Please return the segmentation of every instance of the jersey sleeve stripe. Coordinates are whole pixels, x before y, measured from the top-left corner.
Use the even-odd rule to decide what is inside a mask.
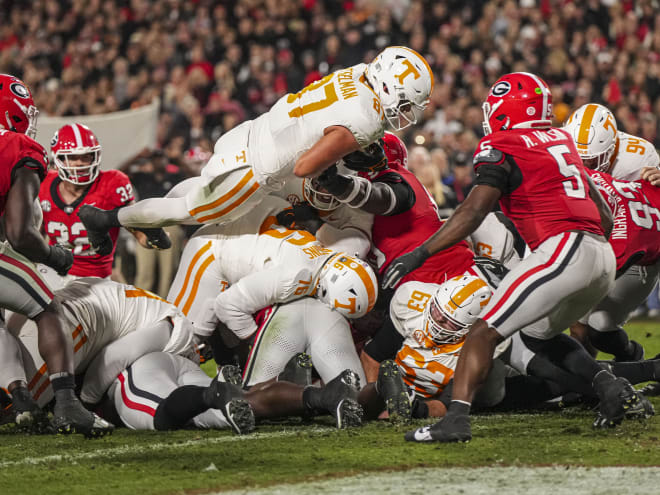
[[[180,304],[187,289],[189,281],[196,264],[203,254],[211,248],[212,243],[209,241],[201,248],[198,251],[193,257],[188,267],[182,288],[177,296],[174,301],[174,305],[178,307]]]
[[[216,259],[212,254],[204,260],[201,264],[195,276],[191,290],[185,304],[182,309],[182,312],[187,316],[190,309],[194,302],[197,295],[198,290],[200,281],[207,267]]]

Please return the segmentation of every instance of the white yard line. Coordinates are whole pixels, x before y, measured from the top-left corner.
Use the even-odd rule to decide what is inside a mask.
[[[250,488],[243,490],[212,493],[215,495],[288,495],[293,493],[297,495],[335,493],[362,495],[377,490],[379,495],[395,495],[462,494],[479,495],[504,493],[534,495],[554,495],[597,494],[628,495],[658,492],[658,481],[660,477],[660,467],[582,467],[552,466],[548,467],[494,467],[472,468],[420,468],[403,471],[367,473],[349,477],[293,484],[282,484],[260,489]]]
[[[337,430],[333,428],[317,427],[311,429],[310,428],[264,433],[256,433],[241,436],[237,435],[196,439],[179,442],[163,442],[145,445],[128,444],[116,447],[95,450],[91,452],[84,452],[69,454],[60,454],[41,457],[27,457],[19,460],[0,462],[0,469],[25,465],[35,465],[56,462],[73,462],[98,458],[104,458],[129,454],[145,453],[162,450],[184,449],[195,446],[227,443],[285,437],[303,434],[324,434]]]

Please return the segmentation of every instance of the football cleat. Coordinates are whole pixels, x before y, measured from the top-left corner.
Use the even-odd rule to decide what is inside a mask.
[[[660,385],[659,381],[654,383],[650,383],[645,386],[638,391],[646,397],[656,396],[660,396]]]
[[[600,399],[599,410],[597,417],[592,425],[596,428],[614,427],[621,423],[628,411],[634,412],[638,414],[645,410],[647,406],[641,402],[648,401],[644,396],[636,391],[627,379],[619,377],[596,389],[596,391]]]
[[[360,386],[358,374],[347,368],[336,377],[325,385],[321,390],[321,401],[327,411],[335,417],[337,429],[362,426],[363,411],[357,400]]]
[[[219,381],[219,376],[216,376],[204,392],[204,396],[205,400],[212,408],[220,410],[236,434],[246,434],[252,432],[255,427],[255,420],[254,413],[249,403],[244,399],[242,390],[237,386],[230,383]]]
[[[288,361],[283,370],[277,377],[277,381],[285,381],[304,386],[312,385],[312,364],[311,357],[305,353],[297,353]]]
[[[37,404],[32,397],[29,391],[24,387],[17,387],[12,392],[12,397],[11,410],[14,414],[14,421],[18,429],[25,432],[38,434],[51,433],[52,429],[50,422],[47,415]]]
[[[235,386],[242,387],[243,384],[242,379],[242,373],[239,367],[235,365],[224,365],[218,368],[218,373],[217,380],[220,382],[228,383]]]
[[[87,438],[98,438],[112,434],[115,426],[84,408],[78,400],[67,401],[62,405],[60,401],[56,402],[54,416],[52,423],[53,427],[58,434],[66,434],[77,433],[83,435]]]
[[[469,442],[472,438],[471,434],[470,419],[469,415],[463,414],[449,414],[433,425],[426,426],[413,431],[407,432],[404,437],[406,441],[419,442],[423,443],[430,442],[440,442],[444,443],[463,442]]]
[[[411,401],[409,396],[398,365],[392,360],[386,360],[380,364],[376,388],[378,394],[385,402],[389,417],[390,422],[395,423],[410,423],[412,412]]]
[[[113,248],[113,243],[108,231],[112,226],[107,219],[108,211],[89,205],[81,205],[78,212],[78,216],[85,227],[87,231],[87,236],[92,246],[100,256],[104,256],[110,254]]]

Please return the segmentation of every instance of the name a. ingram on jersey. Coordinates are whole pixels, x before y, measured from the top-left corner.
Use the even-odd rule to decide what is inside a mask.
[[[348,68],[348,69],[340,71],[337,76],[337,81],[339,85],[343,100],[346,100],[352,98],[358,95],[357,89],[353,80],[353,67]]]
[[[307,254],[309,259],[314,259],[321,256],[329,254],[333,252],[332,250],[321,246],[311,246],[306,248],[303,248],[303,252]]]

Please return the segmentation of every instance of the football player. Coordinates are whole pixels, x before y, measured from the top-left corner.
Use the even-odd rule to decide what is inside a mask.
[[[62,309],[58,319],[65,332],[67,344],[72,348],[75,374],[85,374],[80,397],[85,403],[92,404],[99,402],[117,375],[139,357],[150,352],[160,351],[184,354],[194,353],[195,331],[191,324],[177,308],[153,294],[135,287],[96,277],[83,277],[71,281],[55,293],[55,299]],[[3,383],[14,381],[25,382],[30,393],[42,408],[53,398],[52,380],[48,377],[47,366],[40,356],[37,336],[26,327],[20,335],[20,353],[13,359],[0,362],[0,377]]]
[[[405,275],[418,267],[432,254],[455,244],[474,231],[498,201],[503,211],[513,222],[533,252],[504,277],[480,319],[471,326],[457,364],[452,400],[445,418],[436,424],[408,433],[407,440],[453,442],[471,440],[469,412],[475,392],[486,377],[491,365],[495,346],[524,327],[527,335],[538,342],[539,347],[583,315],[614,286],[616,259],[607,239],[612,229],[612,214],[581,165],[581,159],[568,132],[551,127],[552,98],[547,84],[532,73],[512,73],[501,77],[491,88],[483,106],[485,136],[480,142],[473,159],[477,178],[473,189],[440,230],[419,247],[395,260],[385,274],[384,287],[392,287]],[[642,400],[628,381],[604,370],[579,346],[574,351],[558,357],[566,365],[577,356],[582,364],[577,372],[593,385],[600,400],[600,412],[608,424],[617,424],[623,417],[626,410]]]
[[[119,232],[118,228],[111,229],[109,233],[112,241],[112,249],[109,253],[102,255],[94,251],[89,244],[85,228],[78,216],[79,207],[84,204],[92,204],[104,209],[112,209],[134,203],[133,189],[129,179],[123,172],[116,170],[101,171],[102,148],[94,133],[85,125],[75,123],[62,126],[54,135],[51,141],[51,155],[55,168],[49,172],[41,186],[39,198],[43,214],[43,226],[51,245],[59,244],[71,249],[74,255],[74,262],[69,274],[76,277],[97,277],[106,278],[111,275],[113,257]]]
[[[322,387],[300,385],[284,381],[275,381],[244,391],[238,386],[241,382],[224,382],[219,380],[219,376],[212,380],[197,364],[181,356],[159,352],[155,352],[142,357],[119,374],[108,393],[122,422],[131,429],[142,430],[173,430],[189,425],[202,429],[221,429],[230,427],[238,434],[248,433],[254,429],[256,418],[275,418],[295,415],[308,416],[329,413],[335,417],[337,428],[361,426],[362,410],[357,401],[359,379],[349,370],[343,371]]]
[[[617,278],[614,286],[587,316],[580,321],[586,325],[588,333],[588,341],[597,349],[613,355],[617,361],[635,361],[643,358],[644,350],[640,344],[629,339],[622,327],[633,310],[644,302],[657,283],[660,270],[660,189],[646,181],[630,181],[616,180],[606,173],[590,170],[590,176],[611,209],[614,217],[614,226],[609,241],[614,250],[617,262]],[[572,334],[576,333],[572,326]]]
[[[615,179],[630,181],[647,180],[656,186],[660,185],[660,157],[652,144],[642,138],[619,131],[615,117],[605,106],[589,102],[571,114],[564,126],[573,139],[584,164],[587,168],[610,175]],[[643,357],[643,347],[635,341],[630,341],[626,333],[620,326],[629,316],[631,304],[643,302],[642,295],[650,293],[657,281],[658,270],[648,262],[643,269],[631,259],[622,259],[614,245],[617,255],[617,285],[612,291],[613,300],[608,299],[609,309],[617,313],[605,317],[608,308],[601,304],[597,316],[592,317],[587,325],[580,323],[571,326],[571,334],[594,352],[601,350],[614,354],[617,360],[634,360]],[[631,232],[640,232],[639,219],[635,222],[624,212],[628,207],[623,205],[618,222],[619,227],[625,222]],[[621,196],[613,189],[611,201],[620,196],[616,201],[628,204],[630,192],[625,196]],[[609,240],[619,243],[620,233]],[[654,192],[647,187],[648,194],[655,196]],[[598,180],[608,181],[602,174]],[[649,204],[645,198],[641,204]],[[640,246],[643,251],[649,246]],[[622,303],[612,305],[616,301]]]
[[[201,177],[192,179],[172,190],[166,198],[146,199],[132,206],[109,212],[87,206],[80,212],[82,221],[96,237],[89,237],[93,245],[107,244],[107,229],[121,225],[137,227],[156,227],[185,223],[204,223],[229,222],[247,213],[266,195],[281,188],[290,176],[311,177],[317,175],[347,154],[364,148],[382,136],[387,122],[396,129],[401,129],[417,122],[421,112],[426,106],[433,88],[433,73],[423,57],[409,48],[395,46],[386,48],[368,64],[361,64],[337,71],[307,86],[297,93],[285,95],[266,113],[251,121],[244,122],[220,138],[215,145],[214,154],[202,171]]]
[[[372,231],[373,243],[370,256],[373,263],[383,275],[394,259],[417,245],[439,228],[443,222],[439,217],[435,203],[421,183],[407,168],[407,150],[404,143],[394,134],[385,132],[382,147],[372,146],[367,153],[356,152],[342,159],[345,166],[358,172],[357,176],[339,173],[336,167],[331,167],[318,178],[318,185],[331,194],[339,201],[356,209],[368,211],[375,215]],[[487,276],[480,267],[475,266],[474,255],[466,242],[460,242],[445,251],[436,253],[394,286],[410,281],[430,283],[441,283],[450,278],[467,273],[478,276]],[[380,362],[393,357],[403,341],[387,317],[383,324],[361,353],[361,359],[369,383],[376,380]]]
[[[4,214],[4,231],[6,240],[0,247],[0,278],[3,284],[0,307],[22,314],[35,321],[37,326],[39,350],[48,366],[49,377],[56,399],[53,422],[56,429],[64,433],[76,431],[88,436],[99,436],[112,431],[113,426],[85,409],[74,394],[74,380],[73,351],[67,340],[59,319],[59,311],[53,303],[53,295],[33,263],[42,263],[52,267],[63,276],[73,264],[72,252],[57,245],[49,246],[42,237],[34,223],[36,201],[40,184],[46,176],[48,161],[46,151],[34,139],[38,112],[29,89],[20,79],[0,73],[0,214]],[[23,380],[13,380],[5,383],[13,396],[26,406],[23,410],[17,409],[17,420],[25,424],[42,424],[48,421],[34,404]],[[0,328],[4,340],[0,348],[0,364],[15,358],[17,342],[4,328]]]
[[[248,339],[254,335],[258,327],[253,316],[256,312],[273,304],[286,302],[312,295],[347,318],[359,318],[371,310],[377,297],[377,281],[372,269],[365,262],[353,257],[332,251],[318,242],[309,232],[283,228],[278,223],[274,215],[288,205],[278,197],[268,197],[260,207],[236,222],[224,225],[209,225],[197,231],[187,244],[168,296],[199,328],[207,328],[210,335],[220,319],[239,339]],[[254,225],[261,225],[255,232]]]

